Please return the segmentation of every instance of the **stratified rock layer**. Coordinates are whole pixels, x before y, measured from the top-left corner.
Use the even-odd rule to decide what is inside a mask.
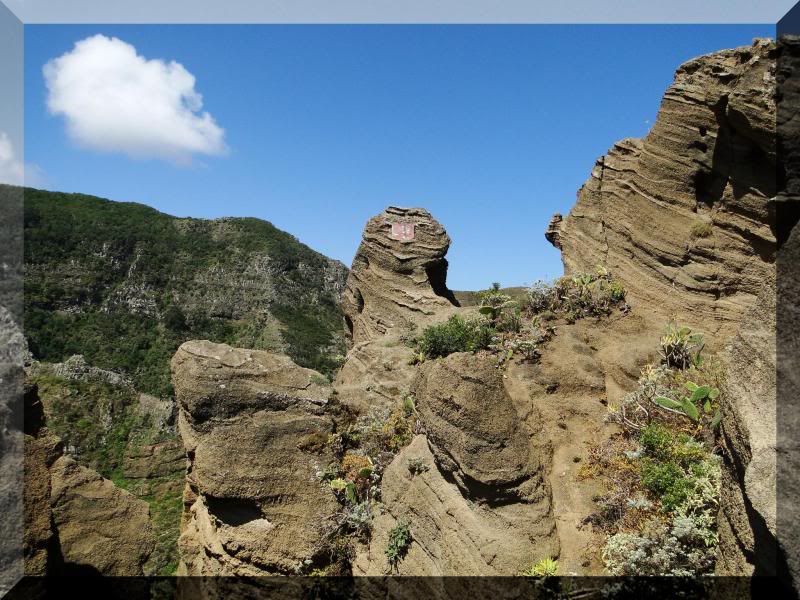
[[[378,337],[395,327],[407,327],[428,319],[443,308],[454,305],[456,301],[446,285],[447,263],[445,256],[450,244],[450,239],[443,227],[424,209],[390,207],[367,223],[348,278],[343,299],[343,310],[355,344]]]
[[[358,573],[372,575],[386,574],[392,570],[381,550],[386,547],[390,530],[400,519],[410,523],[413,540],[407,555],[396,567],[397,573],[412,575],[511,575],[522,571],[534,557],[556,557],[559,552],[549,486],[544,476],[549,466],[550,450],[545,440],[529,429],[516,409],[491,358],[459,353],[423,366],[413,388],[421,421],[427,434],[418,436],[388,467],[383,477],[382,496],[386,510],[375,519],[369,551],[359,553],[354,569]],[[423,467],[413,470],[412,462]]]
[[[593,270],[598,263],[607,266],[624,285],[631,302],[646,306],[666,318],[676,315],[710,333],[733,334],[744,312],[752,305],[772,267],[775,255],[773,200],[776,193],[775,132],[775,43],[757,39],[752,46],[717,52],[691,60],[677,69],[674,82],[665,94],[655,124],[644,139],[622,139],[596,163],[590,177],[579,192],[576,205],[562,222],[552,221],[546,235],[561,251],[567,272]]]
[[[797,502],[800,447],[796,434],[800,419],[797,406],[800,395],[798,328],[800,324],[800,285],[797,280],[800,261],[800,199],[799,124],[796,117],[800,93],[798,78],[800,62],[800,37],[783,37],[780,42],[777,68],[778,100],[776,116],[780,170],[785,176],[785,186],[778,194],[776,212],[776,234],[778,245],[775,274],[764,278],[762,291],[728,350],[728,365],[724,390],[722,427],[725,468],[723,472],[719,519],[719,551],[717,569],[718,575],[777,575],[784,585],[793,587],[795,598],[800,588],[800,532]]]
[[[184,343],[172,360],[173,381],[179,406],[179,427],[190,462],[184,499],[185,511],[180,542],[184,562],[179,571],[192,575],[261,575],[271,573],[292,573],[304,560],[313,558],[323,538],[323,521],[339,507],[331,491],[316,474],[333,459],[326,451],[303,442],[319,435],[325,440],[334,423],[323,413],[331,390],[322,375],[296,365],[287,357],[266,352],[237,349],[221,344],[202,341]]]
[[[775,284],[774,280],[764,282],[764,289],[756,304],[747,315],[739,331],[730,344],[723,394],[724,402],[722,428],[725,464],[722,483],[719,521],[720,539],[717,573],[730,575],[775,574],[777,562],[776,523],[776,403]]]

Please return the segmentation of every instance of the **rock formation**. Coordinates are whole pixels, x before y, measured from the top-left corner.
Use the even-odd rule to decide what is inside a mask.
[[[312,560],[323,540],[325,519],[338,508],[334,495],[316,474],[333,459],[323,445],[334,424],[324,413],[332,389],[320,374],[297,366],[287,357],[260,351],[243,350],[203,341],[182,344],[172,361],[173,379],[179,407],[179,427],[190,462],[184,499],[185,511],[180,546],[184,557],[180,572],[192,575],[241,575],[290,574],[306,560]],[[322,445],[313,443],[321,437]]]
[[[647,306],[666,318],[676,315],[709,333],[733,334],[744,312],[751,306],[772,269],[775,256],[774,210],[773,201],[776,194],[775,106],[775,43],[768,40],[756,40],[752,46],[717,52],[688,61],[677,70],[674,81],[665,94],[654,126],[644,138],[621,140],[596,163],[571,212],[560,222],[553,220],[546,236],[561,250],[566,272],[591,270],[601,262],[624,284],[631,302]]]
[[[414,366],[413,351],[404,343],[426,326],[475,309],[459,308],[446,284],[448,235],[426,210],[391,207],[368,222],[346,284],[342,307],[353,344],[332,389],[285,357],[205,342],[184,343],[171,362],[179,405],[179,425],[191,464],[184,498],[186,509],[181,542],[187,574],[248,574],[291,573],[317,559],[324,544],[324,521],[342,508],[318,474],[335,456],[323,439],[339,427],[327,403],[333,392],[347,410],[368,420],[377,408],[387,413],[405,400],[415,399],[413,438],[407,446],[390,451],[379,483],[380,509],[373,512],[370,538],[357,543],[351,565],[355,575],[511,575],[549,556],[570,572],[598,573],[598,553],[607,536],[591,531],[592,498],[601,493],[598,483],[577,476],[589,445],[598,446],[620,432],[615,424],[604,419],[610,406],[636,387],[641,368],[658,360],[654,352],[660,328],[671,316],[706,333],[708,344],[719,349],[739,330],[731,346],[722,425],[726,463],[720,520],[720,573],[768,572],[784,552],[776,544],[774,403],[776,222],[775,44],[758,39],[752,46],[709,54],[682,65],[664,98],[655,126],[643,140],[622,140],[597,163],[569,216],[552,218],[545,236],[561,250],[567,272],[590,271],[602,263],[623,283],[632,307],[599,322],[566,322],[534,366],[515,357],[500,371],[495,355],[457,353]],[[385,553],[393,527],[410,522],[411,537],[402,560],[391,564]]]
[[[53,523],[57,531],[60,550],[67,571],[82,572],[119,576],[140,576],[144,574],[142,568],[153,549],[154,542],[148,504],[91,470],[81,466],[66,455],[56,460],[50,468],[51,480],[51,502]]]
[[[390,207],[367,223],[348,278],[343,299],[343,310],[355,344],[383,335],[389,330],[417,324],[436,314],[444,307],[456,305],[455,298],[446,285],[447,263],[445,256],[450,244],[450,239],[443,227],[424,209]]]
[[[112,576],[140,576],[155,544],[150,519],[148,504],[91,470],[77,464],[72,458],[62,455],[62,442],[47,429],[43,409],[34,385],[25,390],[25,531],[23,546],[26,575],[96,574]]]
[[[361,554],[355,569],[366,574],[379,575],[390,571],[381,550],[385,546],[389,530],[400,519],[413,523],[414,542],[408,555],[398,567],[400,574],[427,575],[509,575],[523,571],[535,557],[558,556],[559,548],[552,512],[549,485],[545,479],[550,456],[546,440],[522,421],[503,383],[502,375],[491,358],[459,353],[423,366],[413,388],[426,436],[418,436],[390,465],[383,477],[382,496],[387,509],[375,522],[370,552]],[[425,467],[420,473],[411,472],[408,461],[417,461]]]
[[[719,519],[720,544],[717,572],[722,575],[777,575],[797,590],[800,576],[797,492],[798,446],[796,432],[799,423],[797,400],[799,391],[797,362],[800,295],[797,267],[800,256],[800,229],[796,226],[800,215],[800,170],[796,111],[800,95],[797,74],[800,63],[800,37],[783,37],[779,43],[777,125],[779,160],[785,176],[785,187],[777,197],[776,218],[778,245],[775,276],[764,279],[762,292],[742,323],[739,331],[729,347],[722,422],[725,457]]]
[[[425,209],[389,207],[367,223],[348,278],[342,302],[346,322],[352,336],[353,344],[346,361],[336,378],[336,388],[342,403],[359,413],[365,413],[372,407],[393,405],[409,387],[416,371],[407,363],[411,354],[405,343],[426,325],[444,320],[457,309],[457,301],[446,285],[447,261],[445,257],[451,241],[445,230]]]
[[[767,281],[756,305],[749,311],[729,349],[724,395],[722,431],[725,448],[725,465],[721,496],[719,557],[717,572],[730,575],[775,574],[777,562],[776,527],[776,413],[775,282]]]
[[[4,594],[23,574],[22,550],[20,542],[23,536],[23,496],[21,487],[24,472],[22,419],[23,357],[26,351],[25,340],[19,327],[9,311],[0,305],[0,512],[3,516],[0,520],[0,595]]]
[[[57,572],[60,565],[60,554],[57,535],[53,524],[51,504],[51,484],[50,467],[62,454],[62,445],[60,440],[46,429],[44,422],[44,412],[35,386],[26,386],[24,397],[25,407],[25,459],[24,518],[25,528],[23,540],[23,550],[26,575],[43,576]]]
[[[438,361],[428,362],[422,366],[412,389],[415,395],[420,419],[425,423],[427,436],[440,469],[459,486],[463,493],[482,497],[488,503],[498,503],[548,494],[546,488],[542,489],[541,468],[547,457],[546,453],[536,453],[532,447],[533,435],[522,422],[504,386],[502,372],[496,368],[496,359],[464,353],[456,353]]]

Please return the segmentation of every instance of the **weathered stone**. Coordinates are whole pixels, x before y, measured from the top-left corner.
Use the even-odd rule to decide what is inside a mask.
[[[369,551],[359,553],[354,570],[363,574],[376,575],[390,572],[390,566],[381,551],[386,545],[390,529],[401,519],[410,524],[413,541],[407,555],[397,566],[399,574],[420,575],[514,575],[526,568],[535,557],[556,557],[560,551],[552,511],[549,485],[544,476],[549,466],[549,448],[546,441],[535,437],[518,413],[491,358],[465,354],[455,354],[423,365],[413,387],[420,419],[427,436],[418,436],[388,467],[383,477],[382,498],[387,510],[375,518]],[[419,462],[425,468],[413,473],[409,461]]]
[[[797,507],[800,446],[796,434],[800,421],[798,406],[800,392],[798,328],[800,324],[800,287],[798,275],[800,260],[800,230],[797,225],[800,214],[800,147],[798,143],[800,128],[796,115],[800,92],[798,77],[800,62],[800,37],[785,37],[780,40],[777,78],[778,84],[777,127],[780,168],[785,183],[776,200],[776,234],[778,245],[774,271],[762,280],[762,291],[755,304],[745,317],[737,334],[728,349],[722,427],[725,468],[723,472],[719,519],[719,545],[717,575],[777,575],[784,584],[793,587],[796,596],[800,580],[800,511]]]
[[[0,512],[3,516],[0,520],[0,596],[8,591],[23,575],[23,499],[24,451],[22,415],[23,377],[23,362],[27,349],[22,331],[9,311],[0,305]]]
[[[722,398],[724,398],[722,428],[725,453],[725,467],[721,491],[719,564],[718,573],[732,575],[775,574],[777,562],[776,521],[776,410],[775,287],[774,280],[764,282],[764,290],[744,321],[728,350],[728,363]]]
[[[545,233],[545,237],[556,249],[561,249],[560,234],[560,230],[563,219],[562,215],[560,213],[556,213],[552,216]]]
[[[79,465],[71,458],[62,455],[51,467],[51,498],[53,522],[58,532],[60,548],[66,572],[73,573],[85,572],[113,576],[143,576],[143,567],[155,544],[150,521],[148,504],[116,486],[93,471]]]
[[[51,486],[50,467],[62,454],[62,445],[60,440],[45,428],[44,412],[35,386],[26,385],[24,397],[25,419],[24,429],[25,437],[24,535],[23,540],[23,550],[25,565],[25,574],[31,576],[43,576],[54,574],[60,554],[57,537],[51,518]]]
[[[355,344],[383,335],[390,329],[417,325],[456,303],[455,297],[446,285],[447,263],[445,257],[451,240],[442,226],[425,209],[390,207],[367,223],[348,278],[342,303],[347,323]]]
[[[532,434],[522,422],[505,388],[501,372],[497,369],[493,358],[464,353],[456,353],[442,359],[425,363],[412,389],[417,400],[418,410],[440,468],[457,482],[464,493],[481,498],[488,503],[512,500],[523,501],[529,497],[543,497],[547,505],[549,492],[541,477],[542,464],[548,456],[540,454],[544,449],[534,450]]]
[[[287,357],[266,352],[243,350],[208,342],[188,342],[181,346],[172,361],[173,381],[179,405],[179,427],[190,462],[184,499],[186,510],[179,544],[183,553],[181,572],[193,575],[254,575],[272,573],[292,573],[304,560],[313,558],[323,541],[323,521],[339,508],[334,495],[317,475],[333,458],[325,449],[306,449],[301,442],[311,434],[332,432],[333,422],[324,412],[331,389],[320,374],[293,364]]]
[[[369,548],[358,553],[354,566],[354,574],[375,576],[394,572],[403,575],[427,576],[480,575],[516,575],[539,557],[558,556],[559,546],[552,517],[549,513],[549,498],[541,498],[540,503],[486,504],[481,498],[463,495],[459,487],[437,467],[437,461],[425,436],[416,436],[412,443],[399,454],[383,475],[382,496],[386,509],[375,517]],[[410,525],[412,540],[408,553],[392,570],[383,551],[387,547],[389,532],[401,519]],[[426,470],[415,474],[409,470],[409,461],[420,461]]]
[[[721,339],[731,336],[744,313],[755,300],[776,256],[772,199],[776,194],[775,129],[775,42],[756,40],[752,46],[717,52],[688,61],[677,70],[674,82],[665,94],[655,124],[644,139],[625,139],[597,161],[590,177],[579,192],[576,205],[557,228],[550,227],[548,235],[560,248],[567,272],[593,270],[597,264],[603,264],[625,285],[631,303],[645,305],[666,319],[675,314]]]

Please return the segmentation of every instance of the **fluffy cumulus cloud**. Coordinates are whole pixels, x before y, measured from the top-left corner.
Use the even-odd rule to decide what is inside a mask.
[[[133,158],[144,159],[154,158],[186,165],[195,154],[218,155],[226,152],[223,130],[209,113],[202,111],[202,95],[195,90],[195,77],[179,63],[145,58],[139,55],[135,47],[119,39],[96,35],[77,42],[71,51],[48,62],[43,70],[48,93],[47,103],[50,113],[65,117],[68,136],[82,146],[99,151],[124,153]]]
[[[16,185],[22,185],[24,178],[24,170],[23,163],[17,157],[12,143],[8,135],[4,132],[0,132],[0,183]]]

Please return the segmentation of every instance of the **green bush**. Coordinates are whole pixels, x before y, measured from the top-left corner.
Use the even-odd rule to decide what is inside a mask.
[[[686,369],[693,365],[698,366],[701,360],[701,352],[704,346],[703,335],[695,332],[689,327],[676,325],[670,322],[660,340],[662,356],[666,365],[673,368]]]
[[[482,319],[467,320],[458,315],[454,315],[445,323],[431,326],[424,329],[417,341],[417,346],[420,352],[429,358],[443,357],[456,352],[472,352],[489,347],[495,332],[491,326]]]
[[[598,266],[594,273],[577,273],[559,278],[552,284],[537,282],[527,290],[525,304],[527,309],[535,314],[546,313],[562,313],[570,322],[583,317],[608,315],[614,307],[621,305],[625,299],[625,290],[621,283],[611,277],[604,267]]]
[[[401,519],[389,532],[389,537],[387,546],[384,552],[387,557],[389,564],[394,567],[406,554],[411,543],[412,539],[409,523]]]
[[[643,460],[641,468],[641,473],[642,485],[647,489],[662,499],[666,495],[681,487],[684,476],[683,470],[676,463],[669,461],[661,463],[651,460]]]
[[[643,429],[640,434],[639,441],[647,454],[652,457],[662,460],[669,459],[672,453],[673,439],[671,431],[657,422],[653,422]]]
[[[515,307],[516,303],[508,295],[504,294],[499,291],[499,284],[493,284],[493,288],[486,292],[480,293],[480,299],[479,312],[483,315],[489,318],[492,325],[496,327],[504,313],[505,309]]]

